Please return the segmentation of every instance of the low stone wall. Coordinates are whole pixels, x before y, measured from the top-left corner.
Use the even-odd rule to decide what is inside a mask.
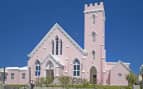
[[[66,88],[56,87],[36,87],[33,89],[66,89]],[[95,89],[93,88],[67,88],[68,89]]]
[[[37,87],[33,89],[62,89],[64,88],[59,88],[47,87]]]
[[[133,89],[140,89],[140,85],[135,85],[134,84]]]

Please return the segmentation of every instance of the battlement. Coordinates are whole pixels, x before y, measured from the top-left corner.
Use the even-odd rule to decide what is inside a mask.
[[[84,13],[95,11],[103,11],[104,10],[104,6],[103,2],[98,2],[100,3],[95,3],[85,4]]]

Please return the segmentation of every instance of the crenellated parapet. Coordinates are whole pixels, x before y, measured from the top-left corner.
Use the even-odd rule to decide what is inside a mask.
[[[104,6],[103,2],[98,2],[100,3],[95,3],[85,4],[84,13],[88,13],[98,11],[104,11]]]

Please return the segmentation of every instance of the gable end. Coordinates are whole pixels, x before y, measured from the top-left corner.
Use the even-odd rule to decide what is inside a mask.
[[[41,45],[51,34],[55,29],[57,29],[70,41],[80,52],[84,55],[85,54],[83,49],[77,44],[78,43],[74,41],[71,36],[67,34],[61,26],[57,23],[50,29],[50,30],[43,38],[38,44],[32,51],[32,53],[31,51],[28,55],[28,57],[32,57],[35,52],[39,49]]]

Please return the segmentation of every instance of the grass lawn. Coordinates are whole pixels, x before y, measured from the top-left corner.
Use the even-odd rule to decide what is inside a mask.
[[[69,85],[68,88],[76,88],[74,89],[81,88],[92,89],[96,88],[97,89],[132,89],[127,86],[113,86],[105,85],[107,86],[99,85]],[[63,87],[60,85],[51,85],[48,87]]]

